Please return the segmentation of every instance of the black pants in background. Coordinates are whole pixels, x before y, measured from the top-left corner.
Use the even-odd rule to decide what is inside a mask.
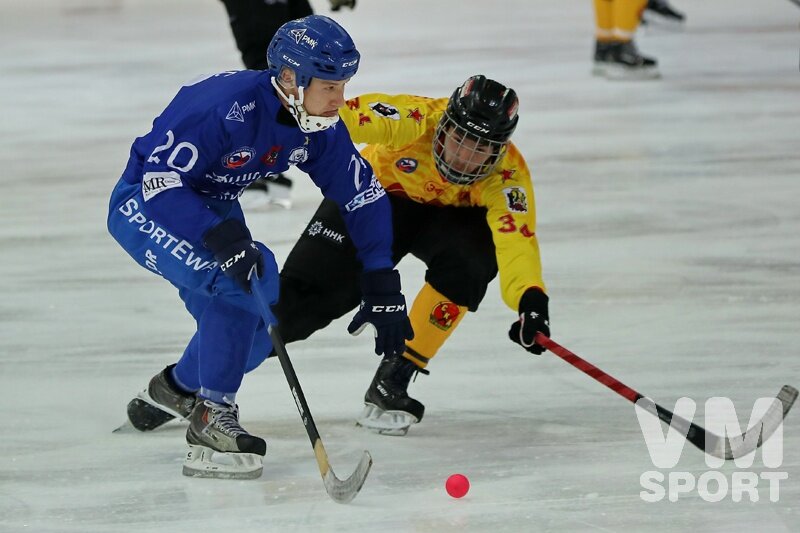
[[[267,48],[276,31],[286,22],[314,14],[308,0],[222,0],[228,13],[231,27],[237,46],[242,56],[243,62],[247,69],[256,70],[267,70]]]

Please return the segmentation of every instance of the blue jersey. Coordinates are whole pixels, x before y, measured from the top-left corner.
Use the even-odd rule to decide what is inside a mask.
[[[136,139],[131,149],[130,158],[122,179],[131,184],[141,184],[145,215],[190,242],[202,242],[204,234],[223,220],[224,204],[236,201],[246,187],[260,177],[283,172],[293,164],[308,174],[324,195],[339,205],[349,232],[365,271],[392,267],[391,253],[392,237],[390,204],[370,165],[357,152],[342,121],[322,132],[303,133],[293,118],[283,106],[270,81],[270,73],[260,71],[237,71],[220,73],[182,88],[160,116],[155,119],[150,133]]]

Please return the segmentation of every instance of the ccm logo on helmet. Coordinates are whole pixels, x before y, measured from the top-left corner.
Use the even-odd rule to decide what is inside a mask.
[[[490,130],[479,125],[471,121],[467,121],[467,125],[473,129],[482,133],[489,133]]]
[[[372,306],[372,312],[377,313],[385,312],[386,313],[392,313],[406,310],[405,309],[405,305],[385,305],[387,306],[380,305]]]
[[[358,59],[356,59],[351,61],[343,63],[342,66],[344,68],[352,66],[358,63]]]
[[[288,63],[294,66],[300,66],[300,63],[296,61],[290,57],[284,54],[283,56],[282,54],[282,59],[286,61]]]

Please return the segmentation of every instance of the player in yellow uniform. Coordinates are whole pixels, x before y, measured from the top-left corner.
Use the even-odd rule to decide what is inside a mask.
[[[392,202],[394,234],[393,251],[395,264],[410,253],[428,265],[424,285],[417,296],[409,314],[415,334],[402,356],[384,357],[365,396],[365,409],[358,422],[381,433],[401,435],[424,416],[424,405],[408,396],[407,389],[414,372],[429,373],[424,369],[468,311],[476,311],[485,294],[488,283],[499,273],[502,298],[518,317],[508,332],[512,340],[535,354],[544,350],[532,340],[538,331],[549,335],[548,303],[537,242],[534,191],[526,161],[510,139],[518,121],[518,99],[514,90],[478,74],[470,78],[448,98],[434,99],[408,95],[367,94],[348,101],[339,113],[354,142],[367,144],[360,154],[370,163]],[[287,342],[303,339],[360,304],[359,263],[337,206],[324,200],[286,260],[282,273],[279,303],[274,308],[281,332]],[[363,163],[354,157],[350,164],[355,176]]]
[[[641,15],[649,1],[645,0],[594,0],[596,24],[596,43],[593,68],[593,74],[612,79],[652,79],[660,77],[656,59],[640,55],[632,39],[641,20]]]

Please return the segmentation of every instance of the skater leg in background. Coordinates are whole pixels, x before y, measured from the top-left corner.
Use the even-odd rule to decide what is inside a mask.
[[[669,27],[681,27],[685,22],[685,15],[671,6],[667,0],[648,0],[646,7],[642,14],[642,24],[662,24]]]
[[[641,55],[634,42],[634,37],[646,0],[594,0],[596,20],[596,39],[592,74],[610,79],[621,80],[653,79],[661,77],[655,59]]]
[[[268,3],[263,0],[222,0],[228,14],[229,22],[236,44],[246,68],[253,70],[264,70],[268,69],[267,54],[267,48],[276,31],[286,22],[313,14],[313,10],[307,0],[276,0]]]

